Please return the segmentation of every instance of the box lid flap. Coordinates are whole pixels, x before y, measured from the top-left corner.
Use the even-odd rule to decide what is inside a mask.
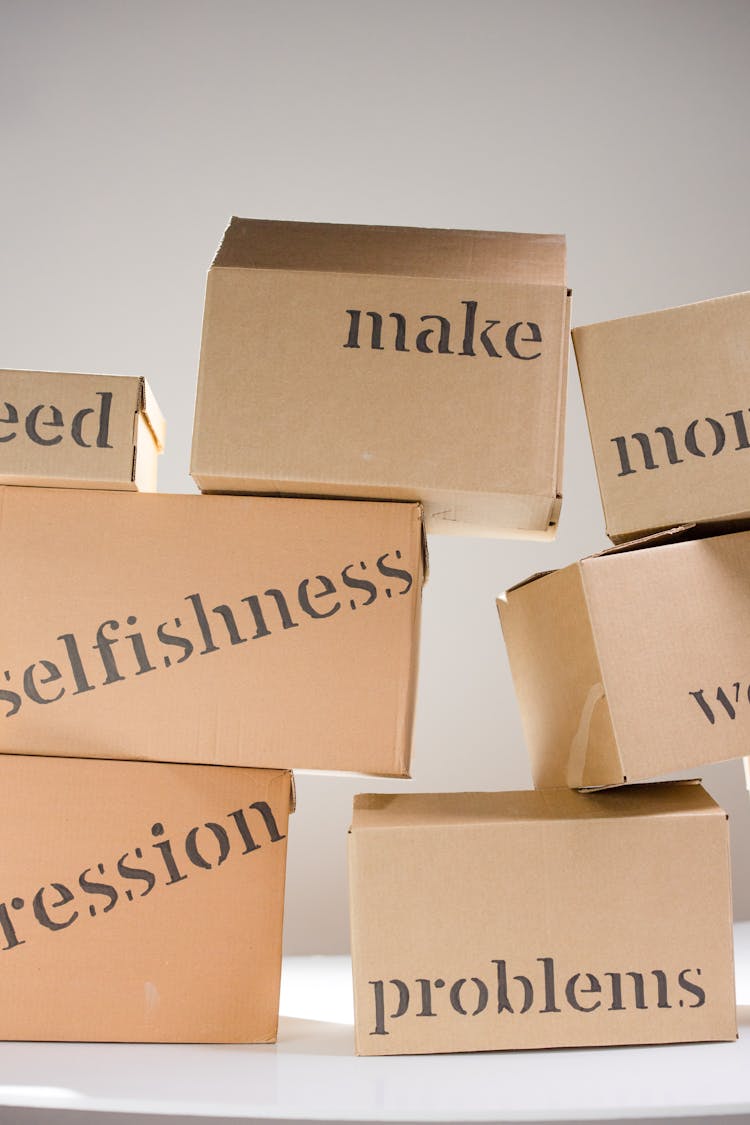
[[[688,523],[664,530],[649,533],[634,539],[618,543],[588,557],[594,559],[615,554],[621,554],[647,548],[655,547],[680,542],[695,536],[696,523]]]
[[[540,579],[546,577],[555,572],[553,569],[549,569],[536,572],[510,587],[499,596],[498,600],[505,600],[508,593],[515,591]]]
[[[696,524],[691,523],[649,534],[640,538],[616,544],[568,565],[584,565],[590,561],[616,554],[621,554],[638,550],[682,542],[691,538],[695,538],[698,532]],[[553,570],[544,570],[532,574],[508,588],[498,597],[498,601],[507,599],[507,595],[557,572]]]
[[[566,286],[566,244],[564,235],[316,223],[233,218],[226,231],[212,267],[223,267],[473,279],[512,283]]]
[[[562,788],[534,791],[418,794],[362,794],[355,796],[351,830],[460,826],[474,823],[552,821],[634,816],[657,816],[702,813],[724,813],[695,779],[629,786],[587,793]]]

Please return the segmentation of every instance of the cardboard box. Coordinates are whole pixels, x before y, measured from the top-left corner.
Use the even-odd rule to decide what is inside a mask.
[[[644,780],[746,754],[750,727],[750,686],[747,663],[747,639],[750,634],[750,531],[692,539],[693,530],[676,531],[585,559],[559,571],[531,578],[497,600],[536,787],[601,786]]]
[[[0,371],[0,485],[22,485],[155,491],[157,486],[157,460],[164,447],[165,423],[150,387],[144,378],[9,370]]]
[[[236,220],[230,224],[208,276],[191,471],[202,491],[266,493],[417,500],[424,504],[428,532],[531,536],[553,534],[559,515],[569,311],[565,274],[565,241],[563,236]]]
[[[746,400],[750,371],[750,292],[736,295],[575,329],[572,334],[575,348],[609,537],[616,543],[684,523],[734,522],[750,520],[747,480],[750,454],[750,409]]]
[[[0,1039],[129,1042],[274,1042],[277,1033],[287,826],[292,790],[289,772],[4,755],[0,757],[0,787],[3,795],[0,924],[3,994],[0,1016]]]
[[[697,783],[671,783],[587,795],[566,791],[419,795],[371,795],[356,797],[350,839],[351,922],[357,1054],[370,1055],[656,1043],[735,1039],[736,1028],[727,816]]]
[[[0,751],[342,771],[408,776],[416,679],[423,567],[421,513],[418,504],[380,503],[0,488]]]

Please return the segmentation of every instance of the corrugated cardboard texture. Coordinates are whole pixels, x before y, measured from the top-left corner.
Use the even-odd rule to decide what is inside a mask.
[[[750,292],[686,306],[574,329],[573,336],[609,537],[616,543],[654,530],[688,522],[747,520],[750,516],[747,479],[750,450],[750,409],[746,401],[750,359]]]
[[[346,771],[395,776],[408,775],[416,679],[422,579],[422,531],[419,505],[229,497],[175,496],[11,488],[0,490],[0,615],[0,748],[8,751]]]
[[[573,566],[550,574],[544,581],[535,581],[497,601],[516,693],[521,709],[534,782],[537,787],[595,785],[623,781],[623,771],[613,733],[591,621],[585,610],[586,603],[580,568]]]
[[[357,1053],[393,1054],[735,1039],[736,1033],[727,819],[696,783],[672,783],[587,795],[567,791],[526,793],[364,796],[356,798],[349,846]]]
[[[0,484],[156,491],[157,457],[164,447],[164,421],[152,392],[144,378],[7,370],[0,371]]]
[[[287,827],[291,775],[275,771],[2,755],[0,759],[0,788],[2,792],[0,932],[3,981],[0,1032],[1,1039],[150,1042],[273,1042],[277,1031]]]
[[[747,637],[750,632],[750,531],[599,555],[509,591],[498,603],[536,785],[604,785],[648,779],[746,754],[750,724],[750,681],[747,677]]]
[[[566,251],[564,236],[487,231],[334,224],[248,219],[233,217],[212,265],[219,267],[462,279],[557,285],[565,283]]]
[[[418,500],[424,503],[428,530],[473,534],[549,534],[558,520],[569,301],[565,280],[565,243],[562,237],[232,220],[208,279],[191,471],[202,490]]]

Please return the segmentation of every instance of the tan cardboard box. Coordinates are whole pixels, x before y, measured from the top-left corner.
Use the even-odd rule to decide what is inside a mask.
[[[643,780],[746,754],[750,727],[750,685],[747,656],[750,631],[750,531],[690,540],[689,532],[676,530],[672,535],[659,536],[582,560],[562,570],[528,579],[497,600],[536,787],[603,786]]]
[[[421,513],[417,504],[171,495],[0,488],[0,751],[345,771],[394,776],[408,776],[416,679],[423,567]]]
[[[654,1043],[735,1039],[736,1025],[727,818],[698,784],[682,782],[590,794],[567,791],[418,795],[369,795],[356,797],[349,850],[357,1054],[372,1055]]]
[[[3,987],[0,1039],[133,1042],[274,1042],[277,1033],[287,829],[292,790],[289,772],[147,763],[1,755],[0,788],[2,792],[0,932]]]
[[[155,491],[157,484],[157,459],[164,447],[165,423],[150,387],[143,378],[132,377],[8,370],[0,370],[0,484]]]
[[[616,543],[684,523],[750,521],[750,499],[747,482],[750,453],[750,408],[746,399],[750,367],[750,292],[580,328],[572,332],[609,537]]]
[[[568,347],[569,295],[565,279],[565,241],[562,236],[245,220],[233,218],[208,276],[191,471],[202,491],[268,493],[418,500],[424,504],[428,532],[531,536],[554,534],[560,507],[563,419]]]

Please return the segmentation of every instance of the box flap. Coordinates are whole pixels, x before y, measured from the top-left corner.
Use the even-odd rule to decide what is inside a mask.
[[[496,822],[520,822],[642,816],[657,816],[723,812],[698,781],[693,779],[637,785],[586,793],[565,788],[508,792],[410,794],[360,794],[355,796],[351,830],[460,826],[470,824]]]
[[[507,594],[519,589],[551,574],[555,572],[554,568],[535,572],[531,575],[515,584],[498,596],[498,600],[507,600]]]
[[[336,224],[233,218],[226,231],[212,267],[289,270],[486,280],[508,283],[523,283],[566,286],[566,244],[564,235]]]
[[[146,422],[156,444],[159,453],[164,452],[166,425],[165,420],[150,386],[144,377],[140,379],[140,411]]]
[[[695,523],[690,523],[659,531],[652,532],[640,537],[623,542],[617,543],[612,546],[590,556],[587,558],[596,558],[665,545],[672,543],[681,542],[690,537],[696,527]]]
[[[655,532],[641,538],[611,546],[568,565],[580,565],[592,560],[618,554],[680,542],[695,537],[697,533],[695,524],[687,524],[664,531]],[[499,596],[497,600],[505,600],[508,594],[527,586],[556,572],[555,568],[536,572],[508,588]]]

